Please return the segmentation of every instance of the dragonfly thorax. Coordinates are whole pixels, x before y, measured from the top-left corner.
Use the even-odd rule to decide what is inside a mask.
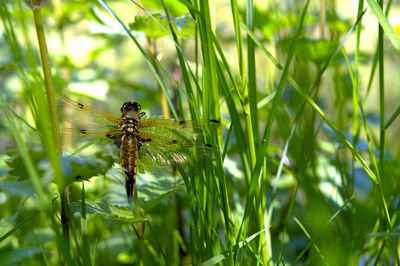
[[[136,122],[132,120],[126,120],[130,122],[128,122],[122,125],[122,127],[123,131],[127,134],[132,134],[136,132],[138,132],[136,125]]]

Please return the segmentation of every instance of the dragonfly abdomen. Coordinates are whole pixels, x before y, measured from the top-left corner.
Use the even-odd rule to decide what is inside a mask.
[[[128,198],[128,202],[131,202],[132,200],[135,184],[137,168],[138,151],[137,146],[137,140],[135,136],[130,134],[127,134],[122,137],[121,144],[121,164],[124,169],[125,179],[126,179],[125,183],[126,193]]]

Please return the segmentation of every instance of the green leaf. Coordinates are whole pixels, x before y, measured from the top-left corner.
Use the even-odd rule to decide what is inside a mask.
[[[0,190],[4,190],[8,195],[12,197],[15,196],[26,196],[31,194],[34,193],[34,189],[28,179],[27,181],[19,182],[14,182],[4,181],[0,183]]]
[[[19,212],[15,213],[12,217],[5,218],[7,219],[0,220],[0,243],[6,239],[26,224],[28,223],[41,212],[37,211],[32,214],[23,220],[23,221],[16,223],[16,219],[19,214]]]
[[[327,40],[322,39],[318,40],[312,40],[302,38],[304,39],[300,39],[295,50],[295,55],[300,58],[312,61],[317,64],[322,64],[328,61],[331,56],[336,50],[338,46],[338,43]],[[280,42],[283,46],[283,49],[288,51],[292,39],[284,39]],[[341,57],[335,57],[336,62]]]
[[[12,216],[1,219],[0,220],[0,242],[4,240],[5,238],[3,237],[7,232],[8,231],[12,230],[13,227],[15,227],[16,221],[18,214],[19,213],[16,213]]]
[[[174,15],[175,16],[179,16],[184,14],[188,12],[188,10],[184,4],[179,1],[173,0],[162,0],[164,1],[156,0],[147,0],[145,1],[141,1],[145,3],[145,7],[148,9],[155,9],[164,10],[163,4],[164,4],[170,14]]]
[[[120,206],[103,203],[99,203],[91,201],[85,200],[86,208],[86,214],[94,214],[102,216],[111,219],[123,222],[130,223],[134,223],[146,221],[148,220],[145,218],[139,218],[135,217],[131,210]],[[81,201],[71,203],[71,211],[74,213],[81,212],[82,208]]]
[[[140,199],[144,201],[143,208],[148,211],[155,206],[159,205],[163,200],[167,198],[171,195],[180,191],[184,191],[184,184],[182,181],[181,183],[177,182],[176,178],[171,177],[169,178],[156,179],[155,181],[149,182],[145,184],[140,187]]]
[[[62,163],[64,174],[66,181],[67,185],[72,183],[75,181],[86,181],[94,176],[106,174],[108,170],[112,167],[114,163],[114,158],[110,155],[104,155],[102,151],[95,153],[92,157],[65,156],[63,156]]]
[[[66,156],[62,156],[62,163],[64,175],[66,179],[66,186],[76,181],[88,180],[94,176],[105,174],[114,164],[114,158],[109,154],[105,154],[105,150],[101,150],[90,157]],[[24,165],[21,157],[19,153],[12,149],[9,149],[7,153],[10,157],[10,159],[5,161],[10,168],[9,174],[18,178],[18,181],[24,181],[28,179],[28,173]],[[39,174],[42,176],[48,176],[53,177],[52,169],[49,165],[49,161],[47,160],[45,152],[42,146],[37,145],[29,149],[29,153],[31,154],[35,166],[37,166]],[[14,184],[9,182],[6,186],[10,187]],[[27,187],[21,187],[17,189],[20,190]]]
[[[27,244],[32,245],[42,245],[54,240],[56,236],[54,232],[54,231],[51,230],[51,228],[46,227],[44,228],[37,229],[29,233],[25,236],[25,240]]]
[[[148,16],[136,16],[134,22],[129,24],[129,28],[134,31],[144,32],[148,36],[152,38],[158,38],[166,36],[171,34],[168,17],[164,16],[160,14],[155,14],[150,17]],[[195,30],[196,25],[194,20],[190,18],[182,17],[180,18],[171,18],[172,25],[174,30],[178,37],[185,37],[194,36]]]
[[[14,148],[8,148],[6,154],[10,157],[5,162],[10,169],[8,173],[9,175],[17,177],[19,181],[23,181],[29,179],[29,175],[27,170],[24,165],[23,160],[19,152]],[[31,156],[34,165],[37,165],[42,162],[47,161],[44,149],[41,145],[36,145],[32,147],[28,147],[28,152]],[[39,175],[43,175],[44,169],[39,169]]]
[[[296,27],[300,18],[298,15],[292,12],[286,12],[286,13],[279,9],[275,8],[270,8],[267,10],[256,5],[255,4],[254,11],[254,26],[256,29],[260,29],[263,35],[267,40],[271,40],[273,36],[281,31],[289,28]],[[305,22],[310,25],[318,23],[318,18],[314,15],[308,13],[304,20]],[[245,18],[246,16],[246,10],[241,8],[240,12],[242,17]]]
[[[14,248],[4,249],[0,251],[0,260],[4,266],[7,265],[20,265],[21,262],[26,259],[31,257],[36,254],[41,252],[42,250],[41,249],[37,247],[32,247],[34,248]]]

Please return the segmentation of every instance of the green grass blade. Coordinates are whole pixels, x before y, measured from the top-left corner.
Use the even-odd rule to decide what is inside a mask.
[[[359,93],[358,83],[357,82],[350,65],[347,55],[343,49],[343,54],[347,63],[348,71],[352,80],[354,96],[355,100],[357,103],[357,105],[360,109],[361,113],[361,117],[363,122],[365,133],[367,137],[370,159],[376,173],[379,173],[379,171],[375,156],[373,149],[370,135],[369,131],[366,117]],[[357,145],[353,143],[354,147],[355,146]],[[377,180],[378,182],[378,177]]]
[[[319,247],[315,246],[315,240],[317,240],[319,236],[319,234],[316,234],[313,238],[309,236],[309,235],[306,231],[302,229],[310,240],[310,241],[307,245],[297,257],[293,263],[294,264],[298,263],[302,258],[304,254],[308,251],[311,246],[314,246],[317,250],[318,248]],[[325,230],[328,226],[328,225],[332,223],[333,221],[343,210],[354,198],[354,195],[347,200],[346,201],[330,218],[324,228]],[[296,217],[295,219],[296,223],[298,223],[301,228],[303,228],[303,227]]]
[[[256,72],[255,45],[251,38],[247,38],[247,81],[248,97],[249,113],[251,120],[252,131],[254,136],[254,140],[255,146],[258,146],[259,132],[258,122],[257,97],[256,76],[257,70]],[[246,24],[252,32],[254,28],[254,5],[253,0],[247,0],[246,5]]]
[[[373,11],[379,22],[386,35],[392,44],[395,49],[400,53],[400,39],[399,37],[393,28],[390,24],[382,9],[375,0],[367,0],[368,3],[372,11]]]
[[[238,244],[233,247],[233,250],[236,252],[240,249],[245,246],[248,246],[250,242],[257,238],[260,235],[266,231],[268,229],[263,229],[246,238],[244,241],[240,241]],[[206,261],[203,262],[199,265],[205,266],[210,265],[214,265],[221,262],[222,261],[228,257],[229,255],[228,251],[226,249],[226,251],[219,254],[211,258]]]
[[[147,52],[144,49],[133,35],[126,25],[125,25],[115,12],[111,9],[106,2],[102,0],[98,0],[103,6],[118,22],[123,28],[129,37],[135,44],[147,62],[150,69],[153,73],[158,83],[162,89],[167,100],[170,110],[172,114],[175,119],[178,119],[178,117],[174,106],[169,95],[166,87],[161,77],[157,72],[157,71],[152,63],[151,58]]]
[[[7,232],[0,237],[0,243],[6,239],[21,228],[22,227],[29,222],[34,218],[41,212],[39,211],[37,211],[35,212],[26,218],[21,222],[20,222],[15,226]]]
[[[245,211],[237,241],[240,239],[242,234],[246,232],[249,218],[249,215],[256,190],[258,183],[259,178],[263,164],[269,141],[272,125],[276,115],[278,105],[280,101],[282,92],[285,85],[289,73],[289,69],[291,61],[294,55],[295,48],[303,29],[303,24],[306,12],[307,12],[309,1],[307,1],[303,9],[295,37],[294,37],[289,51],[284,69],[278,86],[269,117],[262,139],[262,142],[258,151],[257,156],[256,164],[252,173],[250,186],[248,195],[246,200],[246,204]]]
[[[385,130],[389,128],[390,126],[394,121],[400,114],[400,105],[385,124]]]
[[[355,158],[361,165],[372,180],[376,183],[378,183],[378,180],[376,176],[361,156],[354,148],[352,144],[347,140],[341,131],[337,129],[337,128],[333,123],[318,106],[310,97],[303,92],[299,90],[296,90],[307,102],[321,117],[334,132],[345,145],[353,155]]]

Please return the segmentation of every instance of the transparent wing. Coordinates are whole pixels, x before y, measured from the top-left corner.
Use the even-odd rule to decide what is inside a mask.
[[[119,148],[121,144],[121,139],[124,132],[121,130],[91,130],[79,129],[65,128],[62,130],[63,138],[63,148],[70,152],[76,153],[83,150],[92,145],[96,144],[95,150],[102,149],[104,148],[104,145],[113,143]]]
[[[100,131],[109,129],[123,123],[122,118],[116,115],[81,104],[63,96],[57,95],[56,98],[58,109],[60,116],[64,121],[64,127],[69,128],[73,128],[81,130],[91,130]]]
[[[79,129],[65,128],[62,130],[63,134],[73,136],[86,136],[103,137],[107,137],[112,139],[121,138],[124,133],[122,130],[91,130]]]
[[[216,120],[196,120],[178,121],[162,119],[162,117],[148,117],[150,118],[145,118],[138,122],[138,130],[142,133],[149,134],[156,137],[165,138],[174,140],[180,140],[196,142],[204,142],[204,136],[206,135],[215,134],[217,129],[221,127],[221,123]]]
[[[139,172],[143,172],[143,170],[152,171],[152,166],[160,168],[173,163],[182,164],[191,161],[210,159],[212,159],[213,152],[212,145],[203,142],[191,140],[177,139],[156,136],[141,132],[137,134],[138,140],[142,143],[139,149],[138,162],[138,166]]]

